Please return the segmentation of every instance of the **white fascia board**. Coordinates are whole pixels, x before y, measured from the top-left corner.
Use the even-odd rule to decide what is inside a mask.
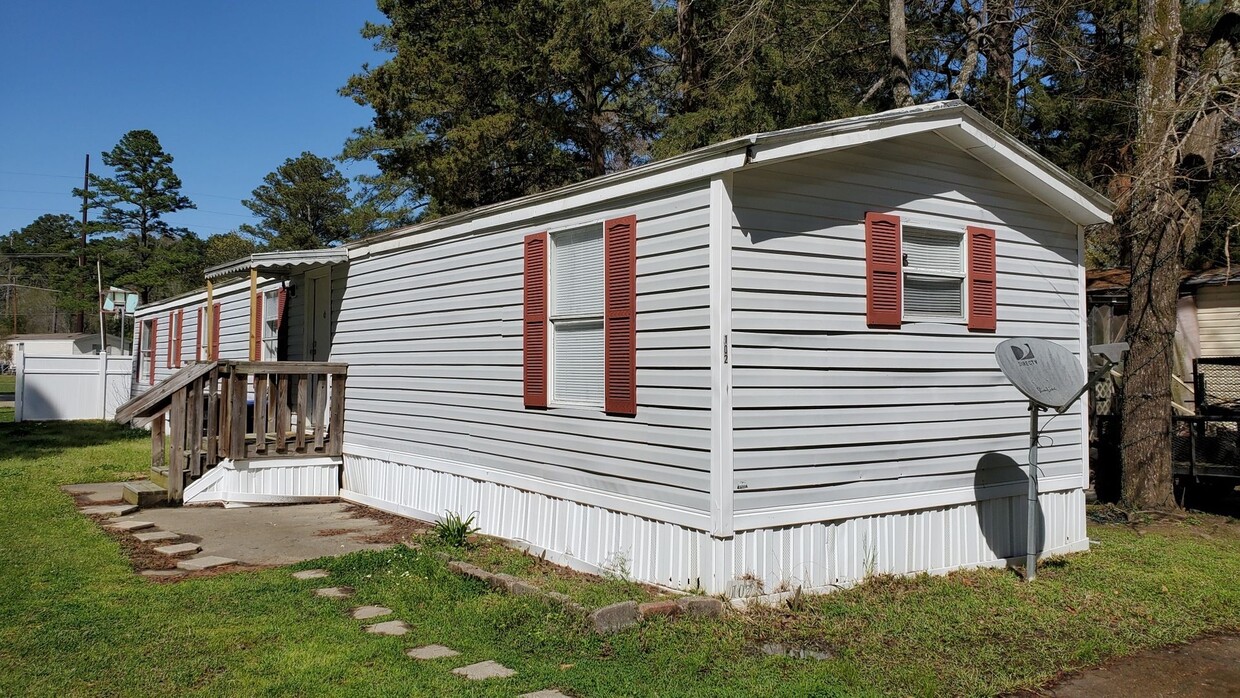
[[[132,317],[136,319],[173,309],[186,307],[206,302],[206,293],[205,288],[136,308]],[[224,296],[249,289],[248,277],[215,287],[213,297],[217,300]],[[258,280],[259,289],[279,280],[260,276]]]
[[[1111,204],[1102,196],[1023,145],[1015,147],[1005,138],[998,138],[967,120],[962,118],[957,128],[945,128],[938,131],[940,135],[978,160],[989,166],[1027,192],[1063,215],[1077,225],[1089,225],[1112,222]]]
[[[761,139],[751,150],[750,164],[763,165],[854,147],[871,143],[960,125],[962,120],[958,112],[948,112],[940,114],[929,112],[916,118],[876,126],[872,120],[858,121],[853,128],[843,130],[836,128],[818,137],[800,138],[792,141],[782,138]]]
[[[640,176],[620,177],[613,176],[581,183],[557,190],[439,219],[404,231],[397,236],[349,248],[349,259],[357,259],[410,247],[415,247],[459,236],[497,232],[518,227],[527,222],[570,212],[586,207],[596,207],[602,203],[707,178],[744,166],[747,142],[732,142],[732,149],[715,153],[703,159],[694,159],[671,167],[639,172]]]

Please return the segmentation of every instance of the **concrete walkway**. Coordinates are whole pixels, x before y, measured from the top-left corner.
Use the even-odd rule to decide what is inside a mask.
[[[1240,695],[1240,637],[1210,637],[1181,646],[1147,651],[1113,661],[1099,667],[1082,671],[1044,689],[1040,694],[1066,698],[1171,698],[1213,698]]]
[[[150,532],[173,532],[177,536],[159,542],[164,545],[198,543],[204,557],[220,558],[256,566],[282,566],[320,557],[340,555],[357,551],[384,549],[389,545],[367,542],[367,538],[387,532],[387,525],[368,518],[354,518],[347,510],[351,505],[341,502],[321,503],[225,509],[217,506],[150,507],[112,519],[107,523],[112,526],[140,525],[131,533],[139,540],[149,537]],[[95,483],[66,486],[62,489],[88,507],[97,503],[119,501],[123,483]]]

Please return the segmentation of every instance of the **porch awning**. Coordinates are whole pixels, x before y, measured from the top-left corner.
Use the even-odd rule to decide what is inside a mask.
[[[270,252],[256,253],[234,261],[208,268],[203,274],[207,280],[215,280],[256,270],[260,273],[265,273],[286,275],[306,271],[314,268],[348,261],[348,250],[343,248],[328,248],[324,249],[280,252]]]

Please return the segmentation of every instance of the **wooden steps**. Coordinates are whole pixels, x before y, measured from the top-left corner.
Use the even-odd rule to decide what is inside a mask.
[[[125,483],[122,492],[123,501],[143,507],[148,507],[161,504],[167,500],[167,490],[149,480],[139,480]]]

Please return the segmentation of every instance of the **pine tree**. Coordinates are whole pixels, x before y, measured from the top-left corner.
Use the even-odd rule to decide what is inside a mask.
[[[296,158],[289,158],[275,170],[264,177],[263,184],[253,190],[251,198],[241,202],[261,219],[258,225],[241,225],[238,232],[256,239],[266,248],[274,250],[289,250],[322,248],[345,242],[351,238],[350,200],[348,183],[332,162],[308,152],[304,152]]]
[[[185,272],[187,246],[178,242],[188,231],[173,226],[162,217],[181,210],[197,208],[192,201],[180,193],[182,182],[172,169],[173,157],[164,151],[156,135],[149,130],[135,130],[127,132],[112,150],[102,153],[103,163],[114,171],[114,177],[103,177],[92,174],[87,195],[88,207],[102,210],[96,230],[122,236],[123,243],[115,258],[123,270],[117,282],[138,291],[142,302],[150,301],[158,290],[177,283],[173,275]],[[82,189],[73,189],[73,196],[83,196]]]

